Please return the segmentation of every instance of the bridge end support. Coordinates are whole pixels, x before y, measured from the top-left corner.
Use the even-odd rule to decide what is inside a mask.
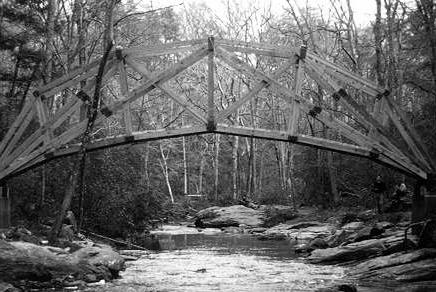
[[[421,235],[420,241],[420,245],[436,247],[436,174],[428,174],[428,179],[425,181],[418,181],[415,187],[412,205],[412,223],[424,222],[421,224],[416,224],[412,229],[412,233],[416,235]]]
[[[9,228],[10,226],[10,222],[11,214],[10,205],[9,190],[6,183],[0,182],[0,229],[3,228]]]

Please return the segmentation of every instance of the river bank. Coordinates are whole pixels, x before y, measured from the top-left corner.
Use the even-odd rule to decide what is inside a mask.
[[[88,291],[204,291],[212,290],[231,291],[286,291],[290,286],[295,291],[434,291],[436,287],[436,248],[420,248],[418,239],[409,233],[410,215],[407,211],[379,215],[370,210],[319,210],[315,208],[303,207],[296,212],[289,206],[247,206],[236,205],[228,207],[213,207],[202,210],[188,222],[162,226],[152,231],[150,235],[158,245],[159,252],[134,250],[121,250],[117,252],[109,246],[85,240],[64,240],[63,246],[51,247],[25,230],[14,229],[2,234],[0,249],[0,272],[0,281],[9,282],[0,284],[0,291],[23,291],[49,288]]]
[[[224,232],[238,232],[252,234],[260,240],[283,240],[291,242],[296,253],[310,264],[341,266],[347,270],[345,278],[354,283],[350,289],[357,289],[357,291],[436,291],[436,250],[432,244],[421,242],[419,238],[411,234],[410,212],[395,212],[383,214],[378,214],[371,210],[349,210],[340,209],[332,211],[303,208],[297,213],[292,213],[289,220],[270,227],[265,226],[265,221],[259,220],[251,220],[250,218],[263,218],[265,211],[261,205],[257,210],[258,214],[253,211],[247,212],[241,207],[233,208],[209,208],[198,213],[196,219],[197,226],[207,226],[211,223],[216,227],[221,227]],[[356,291],[343,288],[335,287],[324,291]],[[242,213],[234,214],[238,209],[243,209]],[[249,213],[249,218],[239,219]]]

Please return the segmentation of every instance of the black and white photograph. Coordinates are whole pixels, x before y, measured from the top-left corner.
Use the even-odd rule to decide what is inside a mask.
[[[436,292],[436,2],[432,0],[0,0],[0,292],[185,292],[396,292]]]

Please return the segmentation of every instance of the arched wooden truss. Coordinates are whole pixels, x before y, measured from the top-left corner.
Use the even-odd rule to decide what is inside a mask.
[[[142,48],[118,49],[111,53],[105,68],[104,79],[117,78],[123,97],[113,103],[101,105],[96,124],[119,112],[124,114],[125,134],[96,140],[85,146],[88,151],[124,144],[206,133],[220,133],[289,142],[368,158],[424,180],[435,170],[435,165],[408,119],[391,99],[388,91],[374,83],[314,54],[303,47],[299,48],[278,46],[268,44],[232,41],[211,38],[171,43]],[[90,99],[94,90],[96,76],[100,60],[95,60],[89,64],[43,86],[27,97],[24,107],[0,143],[0,181],[53,158],[73,154],[79,150],[78,138],[83,134],[87,125],[87,117],[72,123],[69,119],[72,115],[77,114]],[[170,129],[136,132],[132,131],[130,104],[156,88],[179,104],[198,121],[195,125]],[[261,90],[268,90],[288,103],[287,131],[232,126],[225,123],[226,119],[240,107],[254,98]],[[206,57],[207,67],[207,113],[202,112],[183,96],[178,94],[164,83]],[[214,76],[214,65],[217,61],[258,82],[247,93],[223,110],[216,111],[214,96],[215,85]],[[308,77],[315,81],[334,97],[344,110],[358,122],[355,127],[337,118],[327,109],[315,104],[301,93],[303,81]],[[308,114],[337,132],[342,142],[301,134],[298,129],[298,118],[303,113]],[[151,73],[140,59],[168,54],[185,54],[184,58],[162,71]],[[242,58],[243,54],[280,58],[283,64],[270,75],[254,68]],[[44,99],[77,85],[86,80],[86,85],[54,112],[49,114]],[[127,80],[126,67],[139,73],[145,81],[136,88],[129,90]],[[367,95],[373,103],[371,114],[346,91]],[[401,148],[385,126],[388,116],[403,140]],[[280,76],[288,70],[295,76],[292,88],[278,82]],[[29,132],[29,126],[37,120],[40,127]]]

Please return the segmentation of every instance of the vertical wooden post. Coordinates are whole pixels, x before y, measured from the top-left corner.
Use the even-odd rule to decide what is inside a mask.
[[[208,48],[209,52],[208,57],[208,111],[207,126],[207,130],[213,132],[216,128],[215,114],[214,93],[214,38],[215,37],[211,36],[208,39]]]
[[[121,94],[125,97],[127,96],[128,92],[128,87],[127,74],[125,66],[125,62],[124,58],[122,54],[122,48],[117,46],[116,51],[116,56],[119,61],[118,65],[119,77],[119,81],[121,92]],[[123,110],[124,124],[125,122],[126,133],[130,135],[132,134],[132,118],[131,113],[130,104]]]
[[[296,67],[294,83],[294,92],[296,97],[300,96],[301,92],[302,81],[304,72],[304,60],[306,56],[307,51],[307,47],[303,44],[300,49],[300,53],[296,61]],[[294,99],[291,102],[290,114],[288,124],[288,131],[289,135],[294,136],[298,131],[299,106],[294,97]]]
[[[10,216],[11,212],[10,211],[10,207],[9,190],[6,184],[7,183],[1,183],[0,181],[0,228],[6,228],[10,227]]]

